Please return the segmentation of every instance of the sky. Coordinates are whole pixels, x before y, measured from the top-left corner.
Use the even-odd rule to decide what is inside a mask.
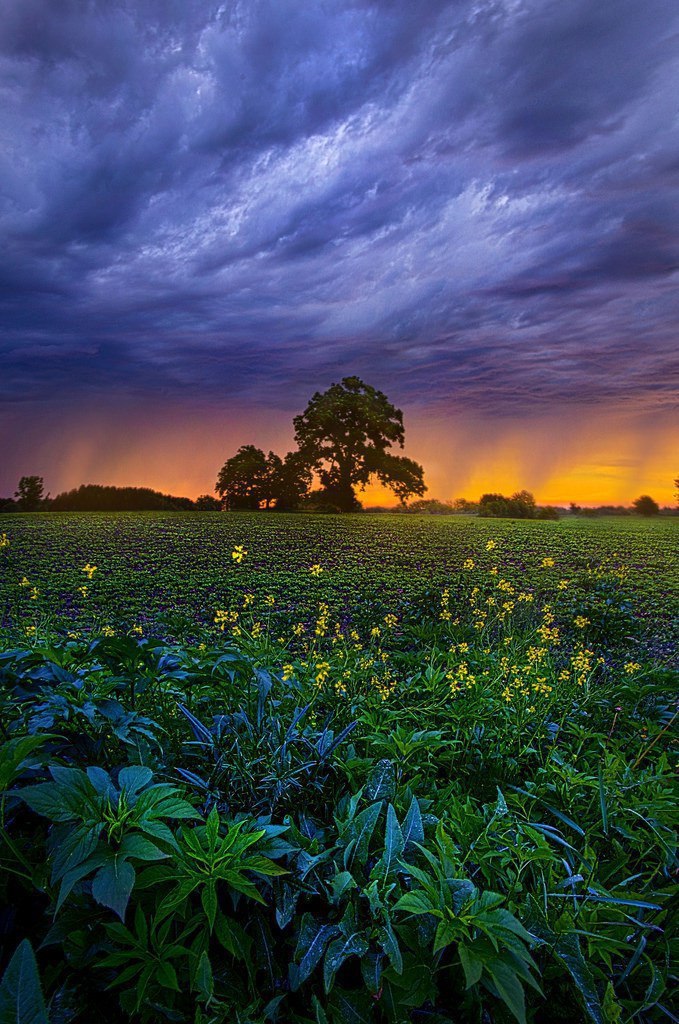
[[[191,496],[211,491],[220,465],[244,442],[284,452],[292,446],[292,418],[315,392],[353,373],[384,392],[404,413],[407,455],[423,463],[430,496],[444,499],[529,487],[542,502],[627,503],[643,491],[671,505],[678,473],[679,313],[679,6],[675,0],[380,0],[238,0],[3,0],[0,32],[0,494],[12,494],[20,475],[38,473],[52,493],[87,482],[144,485]],[[385,500],[374,487],[366,500]]]

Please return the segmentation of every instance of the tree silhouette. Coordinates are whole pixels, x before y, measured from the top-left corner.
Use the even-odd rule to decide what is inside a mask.
[[[235,455],[226,462],[220,471],[215,489],[222,498],[226,509],[257,509],[262,508],[295,509],[308,490],[312,477],[311,471],[299,452],[290,453],[282,459],[272,451],[266,456],[262,450],[252,445],[246,445],[241,447]]]
[[[252,445],[244,445],[239,448],[237,453],[226,462],[219,472],[214,490],[220,495],[227,509],[259,509],[266,489],[268,469],[266,456],[262,450]]]
[[[322,393],[315,393],[302,414],[294,418],[295,438],[302,459],[306,465],[317,471],[327,500],[346,512],[359,507],[354,488],[368,483],[374,475],[404,502],[411,494],[422,495],[425,490],[422,467],[411,459],[394,455],[389,450],[394,443],[403,448],[404,436],[402,412],[390,403],[385,394],[367,385],[356,376],[345,378]]]
[[[646,517],[654,516],[659,514],[660,508],[653,498],[648,495],[642,495],[634,501],[632,507],[636,513]]]
[[[35,511],[41,508],[45,499],[44,492],[44,481],[42,477],[35,475],[21,477],[15,495],[20,510],[28,512]]]

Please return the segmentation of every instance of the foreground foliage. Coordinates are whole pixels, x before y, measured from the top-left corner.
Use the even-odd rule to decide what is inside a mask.
[[[276,565],[278,591],[252,587],[256,537],[229,546],[230,580],[201,623],[201,608],[168,636],[168,619],[153,619],[156,635],[100,602],[114,572],[95,548],[76,585],[91,588],[83,604],[49,610],[36,566],[27,596],[18,547],[10,536],[2,554],[18,590],[0,658],[0,845],[5,973],[0,990],[0,1020],[73,1021],[311,1022],[596,1021],[669,1021],[676,934],[676,758],[671,756],[676,678],[663,664],[668,626],[621,559],[583,559],[558,533],[512,536],[494,524],[473,524],[441,587],[433,576],[367,601],[371,580],[351,605],[343,600],[342,562],[317,559],[293,577]],[[548,535],[553,555],[538,550]]]

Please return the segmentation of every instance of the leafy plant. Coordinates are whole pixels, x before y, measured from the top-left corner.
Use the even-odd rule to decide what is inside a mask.
[[[173,834],[167,824],[168,820],[193,818],[198,815],[191,805],[179,796],[176,787],[161,783],[152,783],[153,773],[148,767],[132,766],[120,769],[115,782],[109,773],[96,766],[83,770],[53,765],[49,769],[52,780],[22,789],[17,793],[29,808],[56,824],[51,839],[52,884],[60,883],[56,904],[57,913],[75,885],[92,875],[91,894],[96,901],[123,918],[135,880],[135,863],[159,860],[167,857],[176,844]]]

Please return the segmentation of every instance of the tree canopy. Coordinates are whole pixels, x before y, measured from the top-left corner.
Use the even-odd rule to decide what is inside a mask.
[[[534,496],[526,490],[522,490],[508,497],[498,493],[488,493],[481,496],[479,503],[479,516],[484,517],[490,517],[528,519],[536,518],[537,510]]]
[[[659,514],[660,510],[659,506],[651,496],[647,495],[642,495],[633,502],[632,507],[636,513],[646,517],[654,516]]]
[[[394,492],[402,503],[412,494],[420,496],[426,491],[422,467],[412,459],[395,455],[388,450],[395,444],[402,448],[404,443],[403,413],[388,401],[386,395],[353,376],[347,377],[324,392],[314,394],[303,413],[294,418],[295,438],[303,462],[317,472],[325,495],[344,512],[359,507],[354,488],[366,485],[373,476]]]
[[[279,509],[295,509],[308,490],[313,475],[298,452],[288,453],[283,460],[271,450],[268,455],[254,445],[245,445],[221,467],[215,488],[227,509],[254,509],[275,507]]]
[[[44,482],[43,478],[37,475],[32,475],[28,476],[22,476],[19,481],[18,488],[14,496],[17,500],[18,507],[21,511],[30,512],[39,510],[42,507],[45,500],[44,489]]]

